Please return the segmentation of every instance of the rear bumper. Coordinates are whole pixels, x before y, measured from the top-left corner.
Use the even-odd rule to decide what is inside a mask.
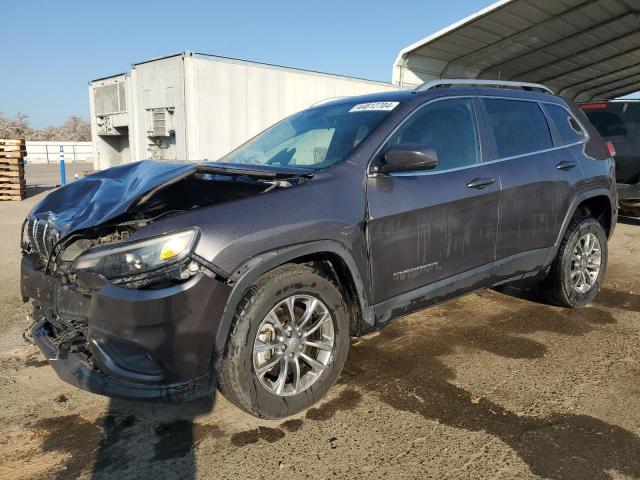
[[[200,273],[181,284],[157,290],[139,290],[120,287],[105,281],[90,286],[74,284],[56,275],[45,275],[41,269],[35,268],[31,256],[25,255],[22,260],[21,273],[21,290],[23,298],[34,300],[34,316],[37,320],[32,329],[34,341],[62,380],[85,390],[99,394],[123,398],[172,401],[188,401],[211,393],[215,387],[216,381],[214,342],[230,289],[225,283]],[[68,341],[70,334],[74,340]]]

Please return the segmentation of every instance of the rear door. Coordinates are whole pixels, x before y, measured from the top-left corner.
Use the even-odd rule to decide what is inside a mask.
[[[441,296],[449,290],[465,291],[465,286],[480,285],[488,281],[494,258],[500,188],[495,165],[482,164],[482,144],[476,115],[477,104],[475,99],[458,97],[433,101],[421,107],[408,118],[389,139],[382,151],[388,146],[405,143],[420,144],[435,150],[439,161],[438,166],[432,171],[401,173],[368,178],[367,190],[369,217],[367,228],[373,283],[374,302],[379,303],[402,294],[407,303],[418,297],[425,301],[431,296]],[[414,307],[419,308],[421,302],[413,302]],[[401,308],[402,300],[396,304]]]
[[[554,140],[558,133],[549,122],[541,104],[537,102],[521,99],[491,98],[482,98],[488,125],[493,133],[494,159],[500,170],[499,174],[502,187],[494,276],[497,281],[541,268],[545,263],[557,239],[560,228],[570,205],[575,185],[580,176],[580,166],[569,148],[561,148]]]

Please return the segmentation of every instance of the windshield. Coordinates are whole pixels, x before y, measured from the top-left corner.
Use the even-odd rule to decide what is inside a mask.
[[[374,102],[372,103],[352,103],[314,107],[291,116],[273,126],[222,158],[219,162],[254,165],[283,166],[317,169],[326,168],[347,158],[355,149],[382,121],[399,102]]]

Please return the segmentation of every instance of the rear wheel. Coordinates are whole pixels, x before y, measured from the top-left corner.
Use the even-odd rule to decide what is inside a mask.
[[[292,264],[280,267],[259,278],[238,307],[220,369],[219,387],[225,397],[242,409],[256,416],[267,418],[279,418],[293,414],[312,405],[320,399],[336,381],[346,359],[349,345],[349,320],[346,307],[338,288],[320,272],[312,267]]]
[[[602,284],[606,270],[608,253],[607,236],[601,224],[593,218],[579,218],[573,220],[568,227],[549,272],[543,284],[544,293],[548,300],[556,305],[573,308],[583,306],[590,302],[597,294]]]

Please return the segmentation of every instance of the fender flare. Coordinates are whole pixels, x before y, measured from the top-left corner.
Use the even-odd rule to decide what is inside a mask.
[[[312,254],[325,253],[335,254],[341,258],[347,267],[355,285],[358,300],[365,326],[373,326],[375,321],[373,309],[367,299],[367,291],[363,280],[356,263],[348,249],[339,242],[331,240],[320,240],[286,247],[265,252],[251,258],[235,269],[228,279],[234,285],[228,297],[216,336],[214,348],[214,362],[218,362],[222,356],[237,307],[247,291],[255,282],[259,276],[292,260]]]
[[[616,213],[616,203],[610,190],[603,187],[600,187],[578,192],[574,198],[565,216],[557,238],[551,250],[550,255],[547,259],[546,265],[548,265],[552,262],[556,255],[563,238],[570,223],[579,205],[586,200],[596,197],[601,196],[607,197],[611,206],[611,215],[612,223],[611,234],[613,231],[613,226],[615,225]]]

